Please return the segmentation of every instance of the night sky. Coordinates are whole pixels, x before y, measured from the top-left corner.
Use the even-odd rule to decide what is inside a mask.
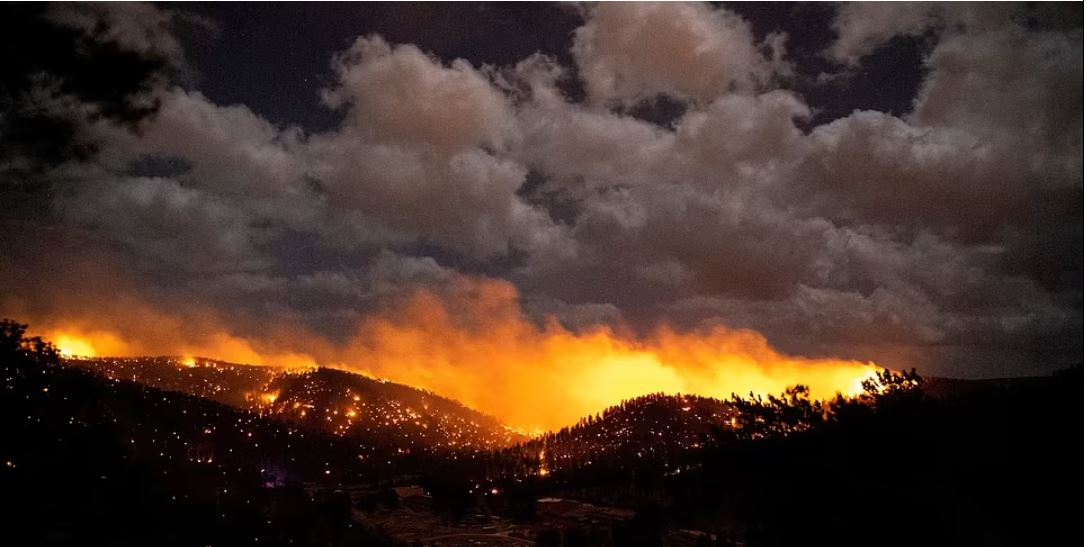
[[[664,326],[683,333],[717,327],[755,330],[786,355],[866,361],[943,376],[984,377],[1040,374],[1081,362],[1083,349],[1083,4],[586,4],[55,4],[1,8],[4,72],[0,85],[0,313],[39,327],[110,335],[134,351],[168,354],[179,340],[226,339],[275,354],[349,355],[361,324],[422,290],[445,303],[454,324],[485,325],[488,317],[512,313],[539,327],[588,332],[605,326],[635,341]]]

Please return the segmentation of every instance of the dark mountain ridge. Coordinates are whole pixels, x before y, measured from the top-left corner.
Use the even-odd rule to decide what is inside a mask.
[[[234,363],[200,358],[154,357],[66,359],[66,365],[89,371],[109,379],[124,379],[160,389],[201,397],[266,416],[323,430],[338,435],[358,438],[403,452],[452,450],[475,451],[508,446],[524,440],[524,436],[504,426],[494,418],[469,408],[458,402],[430,392],[345,371],[326,368],[291,369]]]

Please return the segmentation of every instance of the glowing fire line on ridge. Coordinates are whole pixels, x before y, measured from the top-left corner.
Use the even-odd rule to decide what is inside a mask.
[[[808,385],[814,398],[829,398],[840,392],[849,396],[861,391],[861,382],[877,370],[871,363],[834,359],[811,359],[780,354],[757,332],[716,327],[685,331],[664,326],[648,337],[634,339],[602,326],[576,333],[552,321],[540,327],[522,312],[515,287],[501,280],[459,280],[451,293],[417,291],[363,320],[350,342],[335,348],[315,335],[299,332],[281,352],[255,350],[269,346],[260,340],[247,340],[227,333],[217,334],[203,349],[191,341],[154,349],[157,354],[193,355],[233,362],[309,368],[317,363],[429,390],[493,415],[512,427],[528,432],[558,429],[626,399],[650,393],[683,393],[727,399],[733,393],[777,394],[795,384]],[[57,328],[43,333],[68,355],[127,356],[148,355],[148,344],[139,340],[145,333]],[[320,348],[310,354],[297,348]]]

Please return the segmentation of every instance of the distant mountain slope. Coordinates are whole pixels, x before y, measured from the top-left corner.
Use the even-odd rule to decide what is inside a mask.
[[[283,370],[278,368],[237,364],[207,359],[188,359],[161,356],[155,357],[73,359],[64,360],[66,365],[91,371],[111,379],[129,380],[152,387],[201,397],[240,408],[252,407],[256,396]]]
[[[262,401],[273,414],[287,417],[292,420],[323,427],[335,433],[345,435],[361,435],[383,441],[406,450],[438,448],[456,449],[495,448],[511,445],[526,438],[501,425],[496,419],[466,407],[458,402],[424,391],[399,384],[332,369],[322,368],[302,373],[286,373],[277,375],[265,389]]]
[[[730,429],[734,426],[737,415],[732,404],[722,400],[698,396],[682,395],[651,394],[625,401],[581,422],[570,428],[565,428],[547,439],[552,446],[572,443],[596,446],[598,450],[625,449],[631,446],[642,446],[649,452],[676,448],[695,447],[712,437],[715,431]]]
[[[1030,377],[983,379],[975,379],[977,380],[931,377],[926,379],[922,387],[925,394],[931,397],[944,398],[975,393],[981,391],[996,389],[1011,389],[1042,385],[1052,380],[1046,377]]]
[[[482,450],[512,445],[526,439],[493,418],[435,394],[403,385],[327,368],[291,370],[202,359],[184,359],[173,357],[70,359],[68,365],[92,371],[109,378],[130,380],[156,388],[198,396],[265,415],[322,429],[338,435],[354,437],[401,452],[455,450]]]
[[[722,433],[738,427],[739,413],[733,404],[727,401],[697,396],[683,395],[650,394],[625,401],[598,414],[581,420],[578,424],[540,437],[513,448],[505,450],[495,464],[494,474],[500,476],[515,476],[546,475],[576,471],[583,468],[602,467],[621,472],[647,469],[657,473],[674,471],[680,463],[701,449],[716,443]]]

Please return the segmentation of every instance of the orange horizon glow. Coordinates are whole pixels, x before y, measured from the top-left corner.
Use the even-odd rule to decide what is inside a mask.
[[[553,320],[541,327],[529,320],[521,310],[516,289],[506,282],[471,283],[453,296],[419,291],[400,304],[365,320],[346,354],[352,357],[350,364],[340,363],[339,367],[425,388],[495,416],[520,431],[553,431],[625,400],[651,393],[680,393],[725,398],[735,394],[777,395],[796,383],[810,387],[812,398],[829,399],[840,393],[849,396],[862,392],[861,382],[878,370],[874,364],[836,359],[811,359],[784,355],[773,349],[761,334],[718,326],[682,332],[666,325],[644,339],[627,336],[602,326],[580,332],[571,331]]]
[[[814,399],[828,399],[839,393],[849,396],[861,392],[861,382],[878,370],[874,364],[833,358],[815,359],[781,354],[760,333],[717,326],[683,331],[665,325],[646,337],[627,336],[603,325],[579,332],[567,329],[553,319],[540,326],[524,315],[515,287],[505,281],[464,279],[449,293],[417,291],[362,320],[350,342],[335,347],[312,333],[298,332],[287,338],[302,350],[220,332],[207,337],[204,347],[188,341],[154,348],[150,341],[164,338],[150,335],[145,342],[138,331],[122,334],[103,329],[83,330],[73,327],[45,330],[44,338],[54,341],[64,355],[101,356],[180,355],[194,364],[193,355],[224,361],[306,369],[321,364],[432,391],[494,416],[515,430],[540,432],[559,429],[624,400],[651,393],[678,393],[724,398],[737,394],[778,394],[797,383],[808,386]]]
[[[213,334],[204,347],[193,344],[172,345],[159,349],[152,343],[127,343],[117,334],[104,330],[89,330],[76,327],[47,328],[44,332],[32,332],[31,335],[40,335],[43,340],[51,342],[62,356],[68,358],[135,357],[168,355],[179,356],[182,366],[190,368],[198,366],[198,359],[207,359],[237,363],[305,370],[317,367],[317,361],[312,356],[291,352],[260,352],[251,343],[241,338],[224,333]]]
[[[99,357],[123,353],[126,351],[126,345],[115,335],[109,332],[99,331],[91,331],[65,330],[52,330],[41,337],[45,340],[51,342],[62,356],[69,358],[82,357]]]

